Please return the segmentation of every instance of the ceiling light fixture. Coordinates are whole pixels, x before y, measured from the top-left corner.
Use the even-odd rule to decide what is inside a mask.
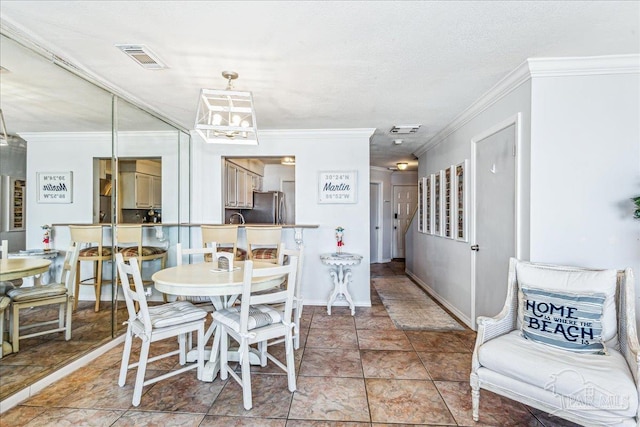
[[[393,134],[409,134],[416,133],[420,127],[422,125],[418,124],[413,124],[415,125],[396,125],[391,128],[390,133]]]
[[[232,90],[232,80],[238,79],[238,73],[231,71],[223,71],[222,75],[228,82],[226,90],[201,89],[198,107],[196,115],[195,130],[207,143],[214,143],[244,145],[258,145],[256,118],[253,103],[252,93],[247,91],[240,91]]]
[[[293,157],[285,157],[281,160],[281,164],[284,165],[295,165],[295,158]]]
[[[406,170],[408,166],[408,163],[404,162],[401,162],[397,163],[397,168],[400,170]]]

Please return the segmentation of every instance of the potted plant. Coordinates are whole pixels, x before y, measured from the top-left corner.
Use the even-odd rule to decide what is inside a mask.
[[[634,218],[639,219],[640,219],[640,196],[637,196],[632,198],[635,204]]]

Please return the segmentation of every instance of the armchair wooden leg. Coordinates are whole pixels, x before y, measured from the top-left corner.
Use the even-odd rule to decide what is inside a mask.
[[[479,380],[476,374],[472,373],[470,379],[471,390],[472,398],[472,417],[474,421],[479,421],[479,409],[480,397]]]

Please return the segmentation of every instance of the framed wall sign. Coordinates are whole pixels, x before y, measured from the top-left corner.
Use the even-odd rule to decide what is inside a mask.
[[[357,171],[323,171],[319,172],[318,187],[318,203],[326,204],[349,203],[357,203]]]
[[[442,212],[441,205],[442,207],[441,196],[441,171],[432,175],[433,185],[434,189],[433,194],[433,234],[438,235],[442,235],[442,231],[441,216]]]
[[[454,167],[452,166],[443,171],[443,207],[444,237],[450,238],[454,238],[453,202],[454,197],[453,194],[454,191],[453,186]]]
[[[37,203],[73,203],[73,172],[69,171],[70,172],[37,172]]]
[[[455,222],[456,220],[455,236],[456,240],[467,242],[468,240],[468,221],[467,217],[468,205],[468,181],[467,177],[468,165],[468,160],[463,161],[455,166],[455,179],[454,183],[455,193]]]
[[[425,196],[425,178],[418,178],[418,213],[417,211],[418,219],[418,232],[423,233],[425,232],[424,223]]]
[[[425,217],[424,223],[425,233],[431,234],[433,229],[432,218],[432,201],[433,197],[432,192],[432,181],[433,183],[432,175],[425,177],[425,207],[424,211]]]

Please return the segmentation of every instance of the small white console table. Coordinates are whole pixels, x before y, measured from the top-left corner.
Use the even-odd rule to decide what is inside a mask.
[[[337,297],[342,295],[348,303],[351,310],[351,314],[355,315],[355,307],[348,289],[348,283],[350,282],[352,273],[350,269],[345,267],[359,265],[363,257],[360,255],[349,253],[328,253],[319,255],[323,264],[331,266],[330,274],[333,279],[334,285],[334,289],[327,303],[327,312],[331,316],[331,308]]]

